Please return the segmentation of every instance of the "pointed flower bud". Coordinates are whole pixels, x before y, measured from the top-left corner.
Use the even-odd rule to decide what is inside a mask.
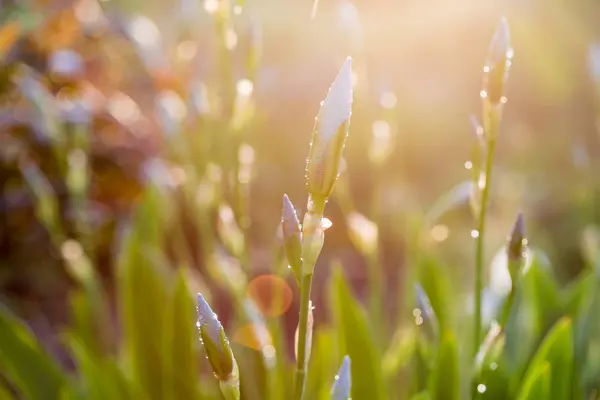
[[[515,283],[523,263],[524,255],[524,248],[526,243],[525,234],[525,226],[523,214],[519,213],[515,222],[508,240],[507,250],[508,266],[512,282]]]
[[[296,279],[300,282],[302,266],[301,255],[301,230],[299,221],[293,205],[286,194],[283,195],[283,206],[281,226],[282,226],[283,240],[284,248],[288,262],[294,272]]]
[[[346,400],[350,397],[351,393],[351,362],[350,357],[346,355],[343,360],[342,364],[336,376],[335,375],[335,380],[330,393],[331,397],[330,396],[331,400]]]
[[[509,260],[514,261],[520,261],[523,257],[523,253],[525,241],[525,225],[523,215],[522,213],[519,213],[514,223],[511,233],[509,237],[509,241],[507,249],[508,255]]]
[[[510,33],[507,20],[503,16],[490,44],[486,63],[484,69],[483,96],[489,101],[491,105],[497,105],[501,103],[504,91],[504,87],[507,81],[513,53],[510,42]]]
[[[333,82],[316,118],[306,170],[306,180],[309,194],[315,199],[326,200],[331,194],[338,176],[342,154],[349,128],[353,97],[351,62],[352,58],[348,57]]]
[[[197,313],[198,317],[197,324],[201,341],[205,350],[207,358],[211,365],[215,376],[226,388],[237,387],[239,393],[239,377],[238,368],[230,345],[223,328],[216,315],[204,298],[202,294],[197,294]],[[230,399],[236,397],[226,397]]]

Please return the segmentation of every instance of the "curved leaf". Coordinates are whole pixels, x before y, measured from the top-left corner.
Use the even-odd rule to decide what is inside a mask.
[[[0,360],[2,371],[6,373],[7,378],[24,394],[26,398],[35,399],[58,398],[62,387],[66,380],[53,360],[44,350],[30,331],[14,316],[6,309],[0,307]]]
[[[434,400],[458,400],[460,396],[460,380],[458,354],[457,345],[454,337],[451,333],[446,332],[443,337],[439,349],[437,361],[431,378],[430,387],[431,398]]]
[[[574,356],[572,320],[567,317],[562,317],[554,326],[544,339],[529,366],[526,376],[533,374],[537,370],[542,368],[546,364],[551,365],[550,382],[550,396],[545,398],[551,399],[562,400],[571,398],[571,389],[573,374],[573,362]]]
[[[347,354],[352,359],[351,374],[353,378],[352,387],[352,398],[361,399],[387,399],[380,367],[381,363],[381,357],[374,342],[373,335],[364,310],[357,302],[346,282],[340,268],[335,268],[331,282],[331,289],[333,309],[340,336],[341,352]]]

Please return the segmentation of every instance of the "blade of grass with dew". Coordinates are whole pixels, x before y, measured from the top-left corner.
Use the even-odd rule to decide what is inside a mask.
[[[458,400],[460,397],[460,377],[458,357],[458,350],[456,340],[451,332],[446,332],[443,335],[437,357],[436,364],[431,377],[430,386],[430,392],[432,400]]]
[[[32,333],[14,316],[6,309],[2,307],[0,311],[0,359],[2,359],[3,370],[9,380],[13,384],[27,397],[32,399],[57,398],[61,388],[65,384],[66,380],[55,361],[44,350],[36,340]]]
[[[499,324],[493,323],[476,357],[475,362],[471,392],[473,399],[487,399],[491,398],[504,399],[510,397],[508,392],[509,384],[506,367],[504,362],[503,355],[505,343],[505,337]]]
[[[574,354],[573,343],[573,332],[571,319],[567,317],[562,317],[548,333],[540,345],[535,355],[529,365],[527,374],[533,373],[536,369],[541,368],[546,362],[551,366],[550,373],[550,393],[549,400],[561,400],[570,398],[572,387]]]
[[[381,357],[374,342],[372,334],[372,327],[368,322],[364,309],[359,305],[352,294],[348,285],[345,280],[340,266],[336,266],[333,270],[330,285],[329,285],[335,319],[340,337],[339,341],[342,353],[348,354],[352,360],[352,374],[353,378],[352,393],[352,398],[386,399],[386,390],[380,368],[381,362]]]

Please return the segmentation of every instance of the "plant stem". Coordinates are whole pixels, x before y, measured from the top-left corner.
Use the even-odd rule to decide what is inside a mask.
[[[298,332],[297,359],[297,363],[295,377],[294,400],[302,400],[304,395],[304,389],[306,374],[307,355],[306,351],[307,329],[308,318],[309,312],[310,296],[312,281],[312,273],[310,274],[303,275],[301,285],[301,291],[300,312]]]
[[[369,301],[370,318],[374,326],[378,327],[377,335],[383,335],[387,326],[383,326],[384,322],[382,311],[383,282],[382,271],[382,266],[378,259],[377,254],[365,254],[368,273]]]
[[[483,278],[485,223],[488,205],[488,201],[490,189],[491,177],[495,147],[495,132],[489,132],[489,137],[487,149],[485,171],[485,183],[482,192],[481,202],[479,212],[476,243],[476,260],[475,283],[475,314],[474,335],[473,339],[474,343],[474,354],[477,354],[479,348],[481,336],[482,312],[481,314],[482,302],[482,294]]]

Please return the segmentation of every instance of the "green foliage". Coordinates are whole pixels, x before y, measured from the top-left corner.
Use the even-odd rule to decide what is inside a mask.
[[[385,399],[385,389],[380,368],[382,358],[378,352],[373,333],[374,327],[369,324],[365,311],[357,302],[351,292],[344,278],[340,268],[336,268],[332,278],[330,291],[333,297],[332,302],[338,333],[341,353],[349,355],[352,362],[351,366],[352,376],[352,398],[359,398]]]
[[[430,385],[430,392],[432,400],[440,400],[445,399],[452,400],[456,400],[460,398],[459,392],[460,390],[460,376],[458,360],[458,350],[456,341],[451,333],[446,333],[443,337],[440,346]]]
[[[233,26],[228,2],[215,2],[214,21],[217,29],[221,111],[199,111],[189,119],[206,130],[195,136],[186,135],[184,121],[160,120],[166,131],[165,150],[151,161],[180,173],[181,183],[151,173],[121,230],[113,256],[113,281],[107,283],[95,264],[95,239],[81,214],[71,226],[63,221],[61,199],[46,172],[31,159],[18,169],[34,200],[33,210],[74,283],[69,293],[70,322],[56,334],[76,367],[68,370],[50,355],[12,311],[0,308],[0,398],[53,399],[266,399],[329,399],[337,371],[350,372],[337,394],[344,398],[349,386],[353,399],[445,400],[472,399],[587,399],[600,389],[600,304],[598,257],[600,242],[586,241],[589,268],[563,288],[540,250],[526,249],[523,268],[511,268],[511,290],[501,295],[502,305],[490,311],[492,322],[481,319],[484,277],[484,234],[495,141],[500,139],[501,96],[508,64],[508,27],[504,20],[497,45],[504,47],[501,60],[489,60],[486,83],[493,96],[484,101],[484,131],[478,133],[476,152],[481,159],[473,161],[473,181],[461,183],[435,201],[428,212],[388,210],[375,201],[371,215],[355,209],[347,187],[340,201],[349,226],[346,232],[366,264],[366,307],[345,265],[334,265],[325,287],[326,295],[311,293],[312,280],[327,276],[327,258],[320,255],[327,237],[323,215],[336,182],[352,109],[352,75],[350,59],[345,63],[320,111],[307,168],[309,198],[302,226],[289,199],[284,200],[283,252],[276,252],[271,272],[282,275],[283,253],[287,255],[301,293],[300,350],[290,351],[294,339],[283,324],[282,313],[298,311],[287,282],[282,284],[287,291],[267,306],[261,303],[270,291],[261,287],[252,295],[254,249],[249,201],[254,154],[242,133],[255,119],[252,94],[237,91],[227,39]],[[469,200],[477,217],[475,269],[469,269],[468,280],[475,278],[477,290],[466,293],[451,265],[426,239],[430,231]],[[92,180],[69,155],[73,150],[90,151],[81,142],[71,150],[65,138],[67,124],[43,106],[54,99],[50,92],[37,92],[35,107],[51,137],[51,153],[65,176],[67,202],[83,213],[93,196],[87,192]],[[193,294],[200,291],[227,311],[219,328],[219,343],[199,343]],[[390,286],[383,264],[385,244],[380,240],[386,229],[404,233],[407,250],[400,281]],[[234,354],[224,362],[231,381],[205,359],[220,352],[225,343]],[[260,50],[257,44],[249,52],[246,75],[253,79]],[[512,256],[523,256],[524,233],[519,230],[519,243]],[[475,316],[463,300],[467,294],[475,294]],[[399,288],[388,305],[383,300],[387,287]],[[381,198],[386,183],[377,180],[376,191]],[[375,170],[380,173],[385,152],[380,152]],[[317,299],[326,303],[313,310],[308,306]],[[341,120],[336,109],[340,100],[344,107]],[[345,354],[351,361],[338,370]],[[485,340],[478,337],[488,329]]]
[[[7,310],[2,308],[0,314],[0,356],[2,370],[11,383],[24,395],[33,399],[41,399],[45,396],[57,398],[66,379],[55,362],[42,348],[25,326]]]

